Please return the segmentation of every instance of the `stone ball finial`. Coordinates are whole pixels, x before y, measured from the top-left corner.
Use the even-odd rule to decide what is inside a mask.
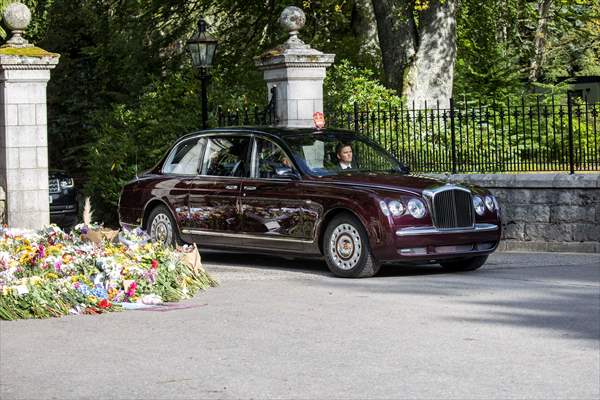
[[[291,35],[297,35],[299,30],[303,28],[305,24],[306,19],[305,14],[301,9],[295,6],[287,6],[282,12],[280,17],[278,21],[285,31],[286,30]]]
[[[7,27],[11,30],[15,30],[24,31],[28,26],[31,20],[31,13],[28,7],[21,3],[16,2],[8,5],[4,10],[3,17]]]
[[[31,13],[28,7],[21,3],[15,2],[8,5],[3,12],[3,18],[7,28],[11,31],[12,37],[7,42],[7,44],[16,47],[29,47],[28,41],[21,36],[26,29],[31,21]]]

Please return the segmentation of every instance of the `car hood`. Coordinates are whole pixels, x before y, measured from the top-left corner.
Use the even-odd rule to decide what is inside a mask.
[[[345,186],[363,187],[376,190],[378,189],[394,191],[401,191],[421,195],[424,190],[435,188],[448,184],[447,182],[428,177],[416,175],[402,175],[395,173],[377,173],[349,172],[332,176],[318,177],[318,181],[334,185],[338,184]],[[470,185],[458,185],[469,189],[476,192],[481,190]]]

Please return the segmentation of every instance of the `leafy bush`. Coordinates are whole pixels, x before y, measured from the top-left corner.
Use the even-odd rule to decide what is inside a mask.
[[[357,67],[353,65],[347,60],[343,60],[329,69],[325,78],[324,87],[325,98],[329,107],[325,108],[338,110],[342,109],[346,112],[352,111],[355,101],[363,109],[367,107],[374,107],[378,104],[389,104],[393,107],[399,107],[401,103],[401,98],[397,95],[395,91],[387,88],[380,82],[374,72],[370,69]]]
[[[123,185],[134,177],[137,171],[141,172],[155,165],[174,140],[183,135],[197,129],[200,125],[200,103],[196,90],[198,83],[191,70],[185,70],[167,77],[164,81],[156,81],[140,99],[138,103],[131,107],[116,105],[109,114],[97,117],[94,139],[86,150],[86,174],[88,178],[84,188],[85,195],[90,196],[95,210],[95,216],[106,224],[115,226],[118,222],[117,213],[118,198]]]

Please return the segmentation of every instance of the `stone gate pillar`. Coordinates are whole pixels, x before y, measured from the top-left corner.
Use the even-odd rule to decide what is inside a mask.
[[[50,70],[56,66],[59,56],[29,44],[21,35],[31,21],[31,14],[28,8],[20,3],[13,3],[6,7],[3,15],[6,26],[12,31],[12,37],[0,49],[0,185],[4,188],[6,199],[5,222],[12,228],[37,229],[49,224],[48,161],[46,99],[46,85],[50,78]]]
[[[313,127],[313,112],[323,112],[323,82],[326,72],[326,68],[332,64],[335,56],[334,54],[325,54],[317,50],[313,49],[298,38],[298,31],[304,26],[305,16],[302,10],[297,7],[290,6],[283,11],[279,20],[284,29],[288,31],[290,37],[285,43],[255,58],[255,65],[263,72],[270,97],[272,87],[276,85],[276,113],[278,121],[277,126],[288,127]]]

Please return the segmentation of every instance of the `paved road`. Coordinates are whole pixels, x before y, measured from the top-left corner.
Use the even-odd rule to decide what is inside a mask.
[[[0,398],[104,398],[108,399],[261,398],[378,399],[382,398],[529,399],[600,399],[600,255],[499,253],[494,255],[482,270],[474,273],[449,274],[435,266],[405,268],[385,267],[380,277],[360,280],[346,280],[330,277],[323,262],[234,255],[204,254],[205,266],[222,282],[220,286],[181,304],[184,308],[165,311],[131,311],[98,316],[75,316],[52,320],[0,322]]]

